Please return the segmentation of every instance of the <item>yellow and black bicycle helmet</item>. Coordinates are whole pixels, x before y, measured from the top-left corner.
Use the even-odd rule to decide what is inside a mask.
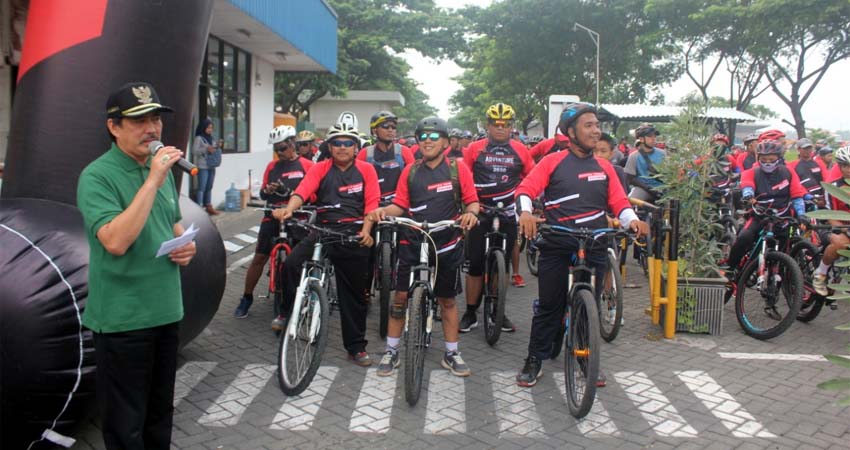
[[[497,103],[492,105],[487,109],[486,114],[488,120],[501,120],[510,121],[514,119],[515,115],[514,109],[510,105],[503,103]]]

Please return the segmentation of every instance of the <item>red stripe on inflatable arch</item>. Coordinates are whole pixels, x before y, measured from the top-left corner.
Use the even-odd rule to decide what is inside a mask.
[[[70,47],[100,36],[102,32],[108,0],[63,1],[49,0],[31,0],[28,13],[25,36],[23,44],[22,55],[18,76],[18,83],[28,70],[40,62]]]

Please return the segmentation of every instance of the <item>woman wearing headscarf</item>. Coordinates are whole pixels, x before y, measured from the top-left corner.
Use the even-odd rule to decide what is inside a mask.
[[[211,203],[211,192],[215,176],[215,168],[219,166],[221,162],[221,153],[220,142],[215,141],[213,137],[213,123],[209,118],[205,118],[198,125],[196,129],[193,150],[196,164],[199,170],[198,177],[198,187],[196,201],[198,204],[204,207],[209,215],[217,215],[221,213],[215,209]]]

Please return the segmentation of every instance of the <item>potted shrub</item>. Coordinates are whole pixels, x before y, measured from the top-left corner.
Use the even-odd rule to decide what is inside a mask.
[[[719,224],[719,207],[708,199],[711,194],[712,176],[718,175],[720,169],[712,157],[715,151],[710,140],[713,133],[708,123],[699,117],[702,107],[690,104],[684,112],[665,128],[664,140],[667,145],[667,155],[663,163],[656,167],[659,177],[664,183],[661,204],[670,199],[679,200],[679,226],[677,308],[677,331],[717,334],[721,333],[724,301],[727,281],[718,267],[718,262],[723,256],[723,246],[730,244],[723,235],[723,228]]]

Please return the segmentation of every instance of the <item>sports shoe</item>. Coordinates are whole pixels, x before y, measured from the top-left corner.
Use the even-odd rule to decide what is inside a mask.
[[[472,373],[463,360],[459,352],[451,351],[449,352],[445,352],[444,356],[441,362],[442,367],[447,369],[454,375],[460,377],[467,377]]]
[[[827,276],[825,275],[816,273],[813,277],[812,284],[814,289],[816,293],[822,296],[829,296],[827,285]]]
[[[602,370],[603,369],[599,369],[596,384],[597,387],[605,387],[607,384],[607,378]]]
[[[501,329],[502,332],[514,332],[517,330],[516,329],[513,323],[509,320],[507,316],[503,316],[503,321]]]
[[[253,298],[244,295],[240,298],[240,302],[234,313],[234,318],[243,318],[247,317],[249,309],[253,302]]]
[[[512,275],[512,282],[513,286],[518,287],[525,287],[526,283],[523,278],[519,273],[516,273]]]
[[[399,352],[397,351],[387,350],[378,365],[376,374],[379,376],[388,376],[392,375],[394,369],[399,367],[400,363]]]
[[[459,326],[459,333],[466,333],[477,327],[478,325],[477,315],[475,311],[467,310],[462,317]]]
[[[283,314],[279,314],[271,323],[271,326],[272,330],[277,331],[281,331],[285,328],[286,324],[286,318]]]
[[[353,362],[355,364],[362,367],[368,367],[372,365],[371,359],[368,353],[363,351],[353,354],[349,354],[349,357]]]
[[[535,385],[540,377],[543,375],[542,364],[535,356],[528,356],[525,361],[524,365],[520,372],[516,375],[517,384],[522,387],[531,387]]]

